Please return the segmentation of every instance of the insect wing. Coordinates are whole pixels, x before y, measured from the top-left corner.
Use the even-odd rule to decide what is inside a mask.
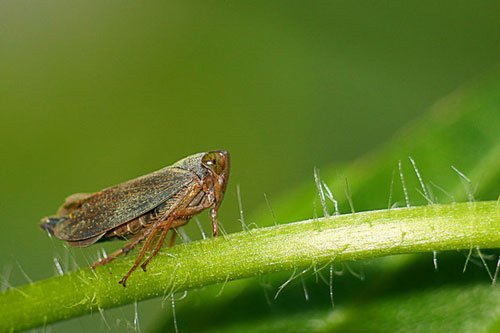
[[[81,201],[81,207],[72,211],[68,219],[57,226],[55,231],[59,239],[75,242],[98,236],[151,210],[161,204],[192,183],[195,176],[192,172],[173,167],[167,167],[155,172],[103,190],[92,195]]]

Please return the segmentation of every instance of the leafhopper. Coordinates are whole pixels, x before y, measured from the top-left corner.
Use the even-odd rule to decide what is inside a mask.
[[[160,250],[169,231],[187,223],[191,217],[210,207],[213,235],[218,236],[217,221],[218,210],[223,198],[229,177],[229,152],[220,150],[191,155],[167,167],[146,175],[105,189],[95,193],[79,193],[69,196],[54,216],[42,218],[41,227],[57,238],[72,246],[83,247],[102,241],[114,239],[130,239],[130,242],[107,257],[94,263],[91,268],[106,264],[123,254],[127,253],[140,243],[144,243],[134,264],[120,282],[125,288],[127,279],[140,266],[145,271],[148,264]],[[176,234],[173,230],[168,246],[173,246]],[[143,262],[145,254],[149,249],[153,250]]]

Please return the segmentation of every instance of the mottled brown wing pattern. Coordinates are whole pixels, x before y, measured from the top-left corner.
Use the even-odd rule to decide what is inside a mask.
[[[222,149],[208,152],[191,155],[170,166],[155,172],[95,193],[78,193],[68,197],[56,215],[43,218],[40,226],[51,234],[73,246],[87,246],[104,239],[133,237],[130,242],[118,250],[92,264],[92,268],[107,264],[118,257],[129,252],[139,243],[145,242],[133,265],[119,282],[125,287],[127,279],[139,266],[145,271],[148,264],[159,252],[170,230],[188,222],[191,217],[211,207],[212,229],[214,237],[218,234],[217,221],[218,211],[226,189],[229,173],[229,153]],[[176,233],[172,233],[169,246],[173,246]],[[148,257],[143,261],[148,250],[152,250]]]
[[[103,190],[95,193],[80,201],[81,206],[72,209],[69,213],[68,219],[58,224],[54,231],[59,238],[72,242],[79,241],[100,235],[153,209],[196,180],[196,175],[189,171],[173,167],[167,167],[158,171]]]

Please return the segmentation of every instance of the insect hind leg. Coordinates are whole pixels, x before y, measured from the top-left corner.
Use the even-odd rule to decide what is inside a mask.
[[[167,235],[169,230],[169,228],[163,227],[163,230],[155,248],[153,251],[146,260],[142,263],[141,267],[145,272],[147,266],[150,261],[159,251],[160,250]]]
[[[91,268],[95,269],[96,267],[104,265],[110,262],[118,257],[123,254],[127,254],[130,251],[140,242],[145,238],[147,237],[149,233],[147,232],[143,232],[139,234],[132,240],[132,241],[116,251],[111,254],[106,258],[104,258],[92,264]]]
[[[171,238],[168,245],[169,248],[174,246],[176,240],[177,232],[175,228],[172,233]]]
[[[143,258],[150,245],[156,234],[161,228],[155,227],[156,228],[147,229],[149,232],[146,239],[145,243],[142,248],[133,266],[119,282],[119,283],[123,285],[123,287],[126,287],[126,282],[130,275],[136,270]]]
[[[161,248],[164,242],[168,232],[170,229],[173,232],[171,238],[169,242],[168,247],[172,247],[175,243],[177,233],[176,232],[172,226],[173,225],[175,221],[171,218],[166,224],[160,227],[163,230],[155,248],[148,258],[147,258],[141,266],[144,272],[145,271],[148,264],[157,254]]]

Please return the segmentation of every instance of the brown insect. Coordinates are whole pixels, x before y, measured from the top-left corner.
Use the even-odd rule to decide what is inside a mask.
[[[127,245],[93,264],[92,268],[106,264],[123,254],[127,253],[143,240],[144,244],[134,264],[128,272],[119,282],[125,287],[128,278],[140,264],[144,272],[150,261],[160,250],[169,230],[186,224],[192,216],[210,207],[211,213],[213,236],[217,236],[217,218],[218,210],[224,195],[229,175],[229,153],[221,150],[191,155],[169,166],[157,171],[95,193],[79,193],[69,196],[56,215],[42,219],[41,227],[51,234],[72,246],[85,247],[101,241],[119,238],[133,239]],[[152,247],[156,239],[156,245],[145,261],[141,263],[147,251]],[[168,246],[173,246],[177,233],[173,232]]]

